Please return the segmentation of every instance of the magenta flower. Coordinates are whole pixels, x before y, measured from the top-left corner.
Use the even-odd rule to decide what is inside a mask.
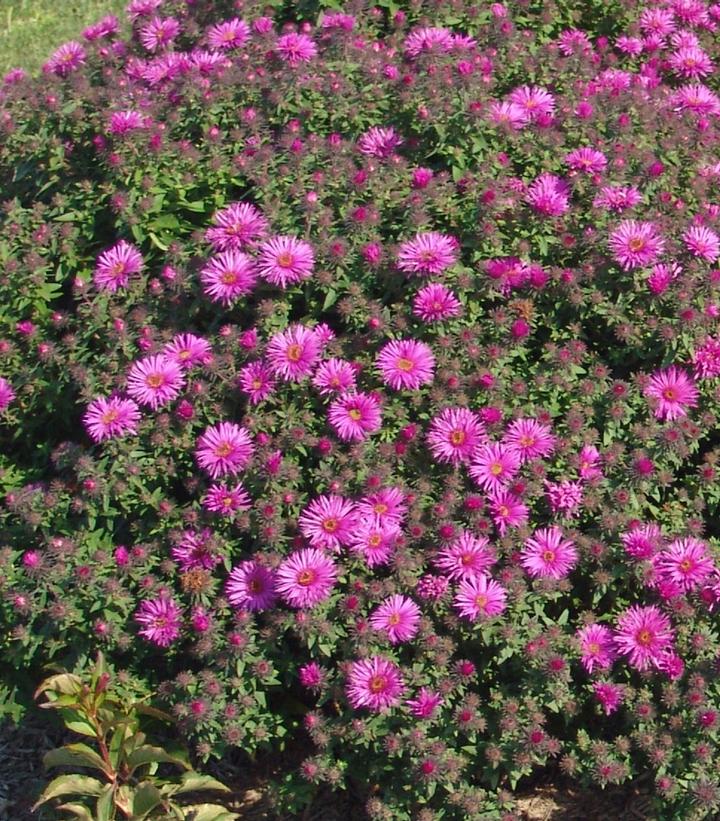
[[[396,390],[406,389],[417,390],[423,385],[432,383],[434,376],[435,358],[429,346],[415,339],[389,341],[381,350],[376,359],[376,365],[381,373],[385,384]]]
[[[276,384],[272,370],[267,364],[261,361],[255,361],[241,368],[237,380],[237,384],[239,388],[248,398],[251,404],[255,405],[264,400],[274,392]]]
[[[708,262],[712,263],[716,261],[720,255],[720,238],[716,232],[706,226],[694,225],[687,229],[682,235],[682,239],[687,249],[693,256],[698,257]]]
[[[141,418],[141,413],[136,403],[130,399],[125,399],[118,396],[113,396],[109,398],[98,397],[90,403],[83,417],[83,423],[89,436],[96,443],[104,440],[137,433],[137,426]],[[0,383],[0,409],[2,409],[2,387]]]
[[[137,248],[128,242],[122,240],[98,256],[93,277],[93,281],[98,289],[114,293],[119,289],[127,287],[130,277],[141,272],[144,266],[144,262],[142,256]]]
[[[177,364],[187,371],[196,365],[207,364],[212,358],[212,349],[210,343],[205,339],[189,333],[183,333],[174,337],[172,341],[163,348],[162,353],[166,359]]]
[[[427,437],[427,441],[432,454],[439,462],[448,462],[456,466],[462,463],[468,463],[479,445],[487,441],[487,437],[484,424],[476,413],[466,408],[447,408],[431,421]]]
[[[715,116],[720,115],[720,98],[710,89],[700,83],[695,83],[678,88],[672,98],[672,103],[676,111],[688,111],[700,117]]]
[[[670,55],[667,62],[670,69],[673,73],[684,79],[698,80],[714,72],[714,67],[713,62],[704,50],[694,45],[689,45],[684,47],[679,48]]]
[[[674,635],[669,619],[656,605],[646,606],[632,606],[618,619],[615,635],[615,644],[620,653],[627,656],[630,665],[641,671],[656,665],[664,652],[672,647]]]
[[[200,276],[204,293],[213,301],[229,306],[241,296],[245,296],[252,292],[257,281],[257,273],[255,262],[248,256],[240,251],[230,250],[222,252],[207,263],[200,272]]]
[[[11,403],[15,399],[16,395],[10,383],[4,378],[0,376],[0,412],[3,412]]]
[[[484,574],[463,579],[460,583],[453,601],[453,605],[461,617],[473,622],[480,620],[488,619],[501,614],[507,608],[507,591],[498,583]]]
[[[168,647],[179,637],[182,620],[182,609],[173,599],[166,596],[161,596],[156,599],[142,601],[135,615],[135,620],[143,626],[139,631],[139,635],[160,647]]]
[[[146,118],[140,113],[134,110],[125,110],[112,113],[108,122],[108,132],[114,136],[121,136],[145,128],[147,124]]]
[[[388,563],[393,554],[397,540],[401,534],[400,528],[396,523],[380,521],[377,517],[370,517],[359,521],[355,528],[349,544],[350,551],[363,557],[367,565],[371,568]]]
[[[516,450],[520,457],[522,463],[537,458],[549,456],[554,450],[556,438],[551,432],[550,426],[529,418],[520,418],[511,422],[508,426],[502,441]]]
[[[202,501],[203,507],[210,512],[217,513],[223,516],[233,516],[237,511],[247,509],[252,506],[252,500],[242,484],[238,483],[233,488],[221,483],[211,485]]]
[[[509,528],[517,528],[527,523],[529,516],[529,509],[518,496],[506,489],[500,489],[488,493],[491,518],[500,535],[504,537]]]
[[[573,542],[565,538],[560,528],[554,526],[537,530],[526,540],[520,555],[520,562],[530,576],[558,579],[566,577],[577,564],[579,557]]]
[[[222,422],[206,429],[204,433],[199,437],[195,454],[198,465],[214,479],[230,474],[236,474],[246,468],[254,454],[254,447],[249,431],[231,422]]]
[[[633,185],[623,186],[615,185],[617,186],[605,186],[600,188],[598,193],[593,200],[593,206],[599,208],[618,213],[635,206],[642,202],[642,193]]]
[[[577,637],[580,644],[581,662],[588,673],[592,673],[594,668],[609,669],[616,655],[612,632],[607,626],[596,624],[591,624],[577,631]]]
[[[326,679],[326,671],[320,665],[315,662],[309,662],[298,669],[300,684],[307,689],[318,691],[323,687]]]
[[[300,63],[309,62],[317,56],[317,47],[313,40],[307,35],[292,32],[278,37],[275,47],[275,50],[279,58],[295,69]]]
[[[213,220],[214,225],[206,231],[205,237],[217,252],[235,250],[242,251],[267,232],[268,222],[264,216],[254,205],[247,203],[232,203],[214,215]]]
[[[690,537],[677,539],[670,543],[666,549],[657,556],[655,567],[662,576],[678,584],[683,591],[689,592],[703,585],[707,579],[715,574],[716,570],[713,559],[709,552],[706,544],[699,539]]]
[[[591,445],[585,445],[580,452],[578,456],[579,468],[578,472],[581,479],[588,481],[603,478],[603,473],[599,466],[602,460],[601,454],[595,446]]]
[[[354,709],[367,708],[374,712],[378,712],[399,705],[401,697],[406,689],[400,669],[396,664],[382,657],[376,656],[356,661],[351,663],[346,686],[346,693],[350,704]]]
[[[52,55],[43,68],[46,72],[55,74],[61,77],[66,77],[85,63],[87,55],[82,45],[75,41],[70,41],[60,46]]]
[[[310,608],[328,598],[337,578],[337,571],[334,561],[326,553],[314,548],[306,548],[292,554],[282,562],[276,572],[275,588],[286,603],[297,608]]]
[[[609,682],[598,682],[593,683],[593,690],[595,695],[607,716],[615,712],[622,703],[624,695],[624,690],[623,686]]]
[[[313,272],[315,261],[313,250],[311,244],[292,236],[277,236],[265,241],[259,246],[258,267],[259,274],[267,281],[284,289],[291,285],[297,284],[310,278]]]
[[[415,238],[402,243],[398,251],[397,264],[398,268],[405,273],[419,275],[438,275],[454,265],[457,261],[457,254],[458,244],[454,237],[436,232],[418,233]]]
[[[720,376],[720,338],[707,336],[699,346],[692,354],[692,362],[694,370],[694,375],[696,379],[702,379],[715,378]]]
[[[163,49],[170,45],[180,32],[180,23],[174,18],[163,18],[156,16],[140,29],[139,38],[144,47],[150,51],[155,51]]]
[[[488,492],[497,492],[513,479],[520,469],[521,465],[521,455],[514,447],[500,443],[490,443],[481,446],[476,450],[469,471],[470,475],[478,485]]]
[[[415,296],[413,302],[413,314],[426,323],[434,323],[455,317],[461,314],[462,304],[452,290],[439,283],[431,283],[420,290]]]
[[[570,189],[566,182],[557,176],[547,173],[542,173],[529,187],[525,200],[535,212],[547,216],[561,216],[569,210]]]
[[[275,576],[272,570],[256,561],[243,561],[230,572],[225,587],[226,596],[231,605],[236,608],[252,611],[259,611],[268,609],[274,604],[277,598],[275,587]]]
[[[638,561],[646,561],[652,558],[664,545],[663,537],[660,529],[657,525],[651,524],[642,524],[633,528],[627,533],[621,534],[621,538],[625,551],[633,558]]]
[[[341,359],[332,358],[320,363],[314,375],[312,381],[313,386],[318,388],[320,394],[324,396],[345,392],[355,388],[356,380],[356,370],[351,363]]]
[[[312,501],[301,513],[298,522],[301,533],[307,538],[312,546],[339,552],[342,546],[347,546],[351,542],[357,526],[358,516],[355,504],[348,499],[335,495],[321,495]]]
[[[401,595],[396,594],[389,597],[376,608],[369,620],[373,629],[386,633],[391,644],[395,644],[411,640],[417,634],[421,613],[420,608],[413,600]]]
[[[671,366],[653,374],[644,392],[645,396],[654,401],[654,413],[655,417],[664,421],[671,421],[686,416],[688,408],[697,407],[699,392],[692,377],[684,370],[675,366]]]
[[[443,699],[439,692],[431,690],[427,687],[422,687],[415,699],[406,700],[405,703],[410,709],[411,714],[417,718],[424,719],[429,719],[433,717],[437,708],[443,704]]]
[[[365,155],[385,159],[393,155],[396,148],[402,145],[403,141],[400,135],[392,127],[386,128],[376,126],[371,128],[358,139],[358,150]]]
[[[185,386],[185,377],[181,366],[161,354],[151,356],[136,362],[131,367],[127,377],[127,392],[138,404],[149,406],[152,410],[156,410],[174,400]]]
[[[571,169],[588,174],[600,174],[607,168],[607,157],[600,151],[590,147],[583,147],[574,150],[566,155],[565,161]]]
[[[555,109],[555,100],[552,94],[542,87],[525,85],[517,88],[512,91],[509,96],[509,101],[521,107],[531,121],[536,122],[545,118],[549,118],[553,116]]]
[[[583,502],[583,484],[578,481],[567,480],[557,483],[546,482],[546,495],[552,513],[558,513],[570,517],[576,515]]]
[[[490,568],[496,562],[496,556],[487,538],[474,536],[464,529],[459,536],[449,545],[441,549],[434,560],[434,564],[445,574],[453,580],[469,578],[487,574]]]
[[[420,27],[412,30],[403,43],[406,56],[411,59],[415,59],[422,53],[434,52],[442,54],[451,51],[454,45],[453,35],[451,29],[440,27]]]
[[[357,508],[358,513],[364,517],[372,517],[383,523],[400,525],[406,516],[408,507],[405,494],[401,489],[394,487],[389,487],[380,490],[363,497],[358,501]]]
[[[141,17],[152,15],[162,4],[164,0],[131,0],[126,10],[130,22],[134,22]]]
[[[520,130],[531,122],[530,118],[526,110],[523,106],[507,101],[493,101],[488,105],[486,116],[487,120],[494,125],[508,128],[515,131]]]
[[[244,20],[237,18],[233,18],[212,26],[207,33],[208,46],[212,49],[229,50],[243,47],[247,43],[250,38],[250,27]]]
[[[320,357],[322,349],[321,341],[313,331],[301,325],[292,325],[286,331],[274,335],[268,343],[266,353],[273,374],[287,381],[299,381],[311,374]]]
[[[212,570],[221,560],[213,546],[212,537],[212,531],[206,528],[200,532],[189,530],[183,532],[179,541],[171,550],[172,557],[179,565],[183,572],[196,569]]]
[[[373,394],[348,392],[343,394],[330,405],[328,412],[328,421],[340,439],[354,442],[364,440],[371,434],[380,430],[382,426],[382,414],[379,400]]]
[[[625,270],[631,270],[636,268],[649,266],[655,263],[664,250],[664,240],[659,234],[655,225],[649,222],[625,220],[610,234],[609,245],[615,260]]]

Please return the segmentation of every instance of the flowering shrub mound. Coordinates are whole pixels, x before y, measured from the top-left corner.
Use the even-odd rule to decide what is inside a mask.
[[[287,813],[299,808],[320,782],[359,785],[374,819],[514,818],[512,789],[549,762],[586,783],[604,785],[649,775],[663,819],[699,817],[718,808],[720,529],[717,524],[720,317],[719,4],[696,0],[638,3],[430,2],[364,4],[131,0],[126,21],[106,18],[51,55],[39,80],[11,71],[2,84],[0,167],[4,196],[0,250],[0,529],[0,657],[6,688],[35,675],[48,660],[81,667],[99,648],[157,692],[201,757],[303,744],[314,750],[277,791]]]

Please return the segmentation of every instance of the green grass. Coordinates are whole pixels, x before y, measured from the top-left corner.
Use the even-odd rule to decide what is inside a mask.
[[[0,75],[12,67],[20,67],[36,72],[55,49],[62,43],[72,39],[79,39],[83,28],[110,13],[116,13],[124,22],[124,9],[129,0],[0,0]]]

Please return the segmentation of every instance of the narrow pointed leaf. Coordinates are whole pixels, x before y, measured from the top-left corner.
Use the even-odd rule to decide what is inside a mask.
[[[43,761],[45,768],[49,768],[57,766],[78,766],[91,767],[100,770],[110,776],[112,774],[100,755],[87,745],[82,743],[74,743],[48,752],[44,757]]]
[[[77,803],[68,803],[59,806],[58,810],[74,813],[75,817],[79,821],[94,821],[92,814],[84,805]]]

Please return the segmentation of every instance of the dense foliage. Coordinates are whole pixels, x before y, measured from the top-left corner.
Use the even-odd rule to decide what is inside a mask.
[[[99,648],[157,695],[201,757],[306,744],[315,749],[278,790],[287,812],[300,806],[320,783],[361,782],[372,819],[513,818],[513,788],[550,761],[584,782],[605,785],[651,774],[664,818],[702,816],[718,808],[720,534],[717,523],[720,230],[717,70],[720,5],[697,0],[650,2],[377,3],[132,0],[125,23],[108,17],[51,56],[39,80],[11,71],[2,84],[0,171],[3,192],[0,291],[0,660],[6,700],[50,661],[83,667]]]

